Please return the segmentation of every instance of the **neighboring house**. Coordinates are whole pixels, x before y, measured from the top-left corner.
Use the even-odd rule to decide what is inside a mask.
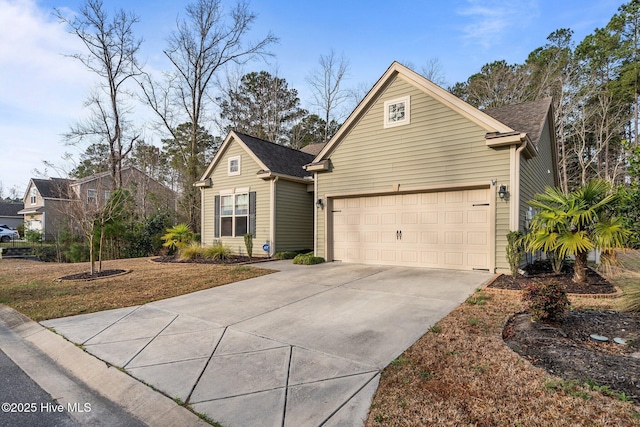
[[[251,233],[254,237],[254,256],[271,256],[276,252],[294,250],[313,249],[313,220],[314,198],[311,174],[302,169],[304,165],[313,161],[313,155],[232,131],[224,141],[196,186],[201,188],[202,211],[201,242],[207,246],[219,241],[232,248],[235,253],[245,254],[244,234]],[[263,252],[263,246],[269,250]]]
[[[314,252],[328,261],[335,261],[491,271],[509,271],[505,257],[506,235],[510,230],[524,229],[527,218],[531,213],[526,204],[535,194],[557,183],[554,130],[551,98],[482,112],[395,61],[374,86],[327,144],[304,169],[315,174]]]
[[[17,213],[24,215],[25,230],[36,230],[42,232],[45,239],[53,237],[64,227],[72,227],[71,220],[68,215],[70,203],[79,199],[88,204],[101,205],[109,198],[112,188],[111,184],[112,180],[109,171],[77,180],[72,180],[59,178],[41,179],[31,179],[24,196],[24,208]],[[122,177],[123,187],[130,191],[134,199],[139,214],[149,214],[155,211],[167,209],[175,212],[177,196],[175,192],[149,177],[135,167],[127,166],[122,169]]]
[[[24,216],[18,213],[23,207],[23,204],[19,203],[11,202],[5,202],[3,200],[0,204],[0,223],[8,226],[12,228],[18,228],[23,222]]]
[[[525,230],[533,212],[526,203],[546,187],[557,185],[553,115],[551,98],[487,111],[480,111],[395,61],[369,92],[328,143],[312,145],[297,151],[234,132],[229,135],[199,182],[194,184],[202,189],[202,243],[209,244],[218,239],[240,254],[244,251],[243,234],[254,232],[256,248],[270,242],[269,256],[278,251],[313,247],[315,254],[331,261],[505,272],[510,269],[505,257],[506,235],[510,230]]]
[[[53,236],[55,231],[64,225],[68,225],[68,221],[64,212],[64,208],[71,199],[69,195],[69,184],[74,181],[60,178],[40,179],[32,178],[27,187],[23,200],[23,204],[24,208],[17,213],[23,215],[25,232],[29,230],[39,231],[45,236]]]

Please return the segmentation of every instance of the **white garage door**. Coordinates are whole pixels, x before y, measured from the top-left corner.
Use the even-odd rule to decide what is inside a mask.
[[[488,188],[440,192],[334,199],[332,213],[333,217],[333,259],[348,262],[457,269],[489,269],[491,260],[490,193]]]

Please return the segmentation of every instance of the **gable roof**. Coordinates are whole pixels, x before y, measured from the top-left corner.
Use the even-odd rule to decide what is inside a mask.
[[[341,141],[345,137],[381,94],[395,78],[401,78],[478,125],[489,133],[500,135],[510,135],[515,133],[512,128],[465,102],[422,76],[399,63],[394,61],[354,110],[327,144],[314,159],[313,163],[318,163],[329,157]]]
[[[543,128],[552,105],[552,98],[548,97],[539,100],[512,105],[508,105],[491,109],[485,110],[485,113],[505,124],[517,131],[526,133],[536,148],[542,135]]]
[[[211,173],[222,157],[226,148],[233,140],[240,144],[262,169],[255,173],[283,175],[301,179],[311,175],[303,169],[304,165],[311,162],[314,157],[313,155],[258,138],[235,131],[231,131],[221,146],[216,153],[212,161],[202,176],[200,181],[204,181]]]
[[[302,166],[312,161],[314,156],[310,154],[241,133],[237,132],[235,133],[246,145],[262,162],[266,167],[266,171],[278,174],[282,174],[302,178],[311,175],[302,168]]]
[[[43,199],[45,198],[64,199],[68,198],[68,186],[74,183],[74,180],[60,178],[38,179],[32,178],[31,180]]]

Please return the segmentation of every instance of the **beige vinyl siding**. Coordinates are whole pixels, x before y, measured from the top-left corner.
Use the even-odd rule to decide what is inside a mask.
[[[396,77],[355,126],[344,138],[331,156],[332,172],[318,174],[318,196],[375,191],[390,192],[395,184],[401,190],[412,187],[428,188],[446,186],[456,187],[471,183],[489,183],[494,179],[500,184],[509,185],[509,147],[494,149],[486,147],[485,136],[486,130],[454,111],[401,78]],[[384,102],[407,95],[411,95],[411,124],[383,129]],[[496,195],[496,236],[506,235],[509,225],[509,206],[507,202],[498,200]],[[325,256],[326,210],[318,209],[318,255]],[[504,239],[498,238],[497,242],[496,259],[497,266],[507,268],[504,252]]]
[[[298,183],[282,179],[279,179],[276,183],[276,225],[275,250],[279,252],[292,250],[313,249],[313,210],[314,206],[313,193],[307,192],[307,183]]]
[[[552,153],[555,148],[550,137],[549,122],[547,121],[543,129],[542,136],[538,146],[538,156],[527,160],[522,155],[520,166],[520,178],[521,186],[520,190],[519,229],[525,230],[526,213],[529,207],[528,202],[534,198],[535,194],[544,192],[546,187],[552,187],[556,185],[556,180],[555,167]]]
[[[270,182],[257,178],[256,174],[261,168],[243,148],[233,140],[221,155],[222,157],[210,176],[212,180],[212,187],[203,189],[202,202],[203,223],[201,241],[203,245],[211,245],[216,240],[220,240],[223,244],[228,245],[236,254],[246,254],[243,236],[233,237],[222,237],[218,239],[214,237],[215,196],[220,194],[220,190],[232,190],[238,188],[248,188],[252,192],[256,192],[256,235],[254,239],[254,254],[258,256],[265,255],[261,248],[264,243],[270,242]],[[227,176],[228,157],[241,156],[241,175]]]

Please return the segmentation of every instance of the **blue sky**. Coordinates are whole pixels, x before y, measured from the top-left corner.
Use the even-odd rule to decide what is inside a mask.
[[[281,40],[269,50],[275,55],[268,62],[254,62],[244,67],[244,72],[266,70],[286,79],[290,87],[298,90],[304,108],[310,108],[311,97],[305,78],[317,65],[319,56],[333,49],[347,58],[351,64],[346,87],[371,86],[394,60],[410,64],[419,69],[433,59],[438,59],[447,86],[465,80],[486,63],[503,59],[510,63],[522,63],[531,51],[546,43],[546,37],[555,29],[567,27],[573,29],[578,42],[598,27],[604,26],[624,2],[620,0],[477,0],[370,1],[326,0],[320,2],[272,0],[252,0],[249,7],[258,15],[249,37],[256,39],[270,31]],[[81,50],[79,42],[66,32],[52,15],[53,8],[77,10],[82,2],[75,0],[0,0],[0,177],[5,197],[14,186],[21,195],[36,169],[51,176],[61,176],[73,163],[62,161],[63,154],[68,151],[75,159],[84,148],[64,146],[61,135],[83,114],[83,101],[93,85],[94,77],[73,60],[63,55]],[[140,55],[150,71],[167,70],[168,65],[162,54],[167,38],[175,26],[176,17],[189,2],[168,0],[138,1],[104,0],[106,11],[122,8],[135,13],[141,18],[135,32],[144,40]],[[136,114],[141,122],[151,117],[142,106],[136,106]],[[147,142],[159,143],[161,136],[148,131],[145,135]],[[60,171],[44,168],[43,159],[60,165]],[[222,0],[228,6],[234,3]]]

